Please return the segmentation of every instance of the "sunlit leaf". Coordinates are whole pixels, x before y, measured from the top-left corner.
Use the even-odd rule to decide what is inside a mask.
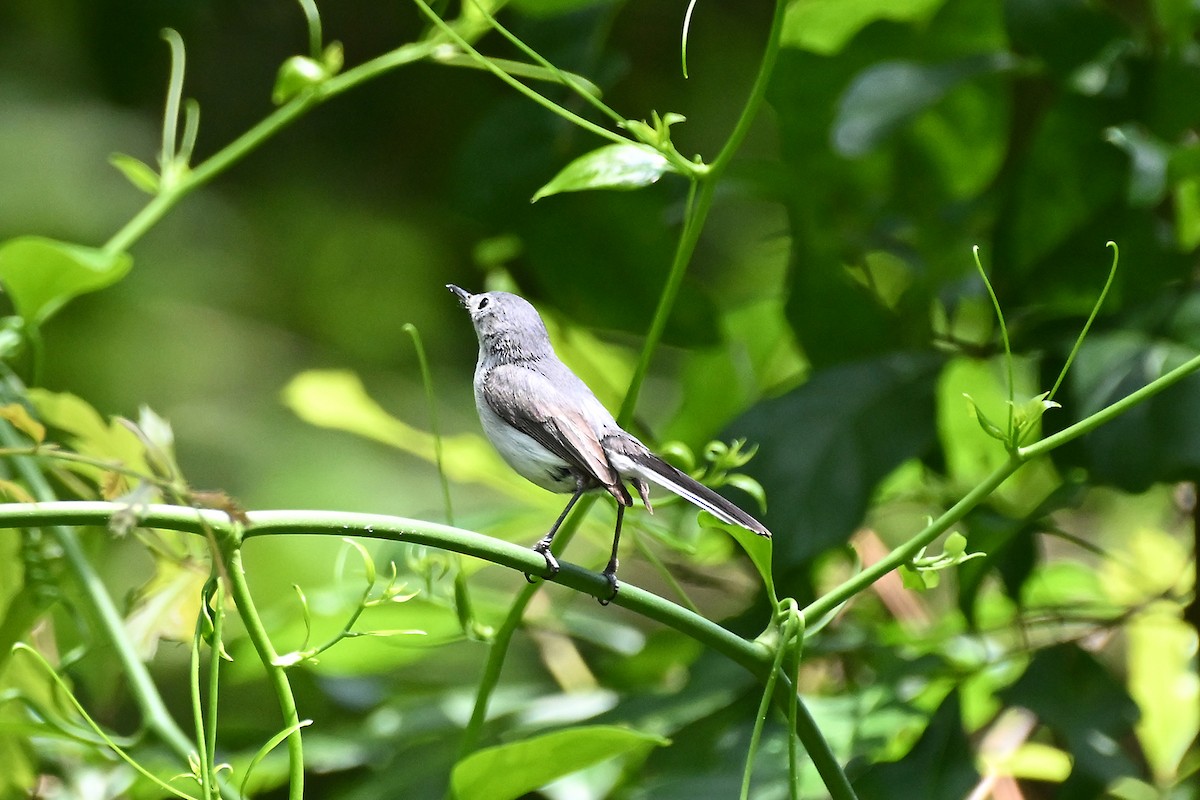
[[[0,246],[0,280],[19,314],[34,326],[40,325],[68,301],[76,296],[103,288],[121,279],[132,267],[132,258],[126,253],[116,253],[36,236],[24,236],[5,241]]]
[[[784,20],[781,41],[782,46],[799,48],[825,55],[836,54],[861,30],[872,22],[884,19],[902,22],[925,22],[944,4],[946,0],[856,0],[852,3],[845,0],[793,0],[788,6]]]
[[[486,797],[490,800],[513,800],[574,772],[620,756],[639,756],[654,747],[666,746],[669,742],[661,737],[615,726],[581,726],[479,750],[466,757],[454,767],[450,783],[455,796],[461,800]]]
[[[28,397],[39,417],[47,426],[68,433],[68,443],[79,453],[122,463],[129,468],[141,471],[149,471],[145,461],[145,448],[137,436],[117,421],[108,422],[87,402],[69,393],[58,393],[32,387],[28,392]],[[108,471],[98,466],[67,463],[67,467],[99,483]]]
[[[667,172],[675,171],[670,162],[659,152],[645,145],[629,143],[608,145],[581,156],[570,163],[549,182],[535,193],[532,202],[553,194],[594,189],[618,189],[627,190],[639,188],[655,183]]]
[[[700,520],[705,527],[719,528],[733,537],[745,551],[759,573],[773,603],[777,604],[778,600],[773,582],[772,565],[772,540],[737,525],[727,524],[721,521],[707,511],[701,511]]]
[[[347,431],[406,451],[432,464],[436,461],[434,439],[430,433],[413,428],[385,411],[366,391],[358,377],[349,371],[314,371],[298,374],[283,390],[283,402],[300,417],[311,424]],[[552,496],[519,476],[508,467],[481,434],[461,434],[442,437],[444,463],[447,476],[454,481],[483,484],[504,494],[534,504],[543,503]]]
[[[0,479],[0,495],[10,499],[15,502],[30,503],[35,502],[35,498],[20,484],[10,480],[4,479]]]
[[[109,162],[116,168],[137,188],[149,194],[154,195],[158,193],[160,186],[160,179],[158,174],[148,165],[136,158],[122,153],[114,153],[109,158]]]
[[[19,431],[23,433],[36,443],[40,443],[45,440],[46,427],[33,418],[26,407],[20,403],[11,403],[0,407],[0,418],[5,419]]]
[[[126,618],[125,628],[141,659],[148,660],[154,656],[160,640],[187,642],[193,638],[197,616],[201,610],[204,588],[210,577],[207,565],[191,560],[175,561],[156,556],[153,577],[137,590],[132,610]]]

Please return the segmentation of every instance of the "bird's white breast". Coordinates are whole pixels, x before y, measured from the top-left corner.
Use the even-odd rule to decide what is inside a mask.
[[[573,492],[576,487],[576,482],[567,463],[531,437],[511,425],[497,415],[477,390],[476,401],[478,414],[486,436],[505,461],[520,475],[536,485],[553,492]]]

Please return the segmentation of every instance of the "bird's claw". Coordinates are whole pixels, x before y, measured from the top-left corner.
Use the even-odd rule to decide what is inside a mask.
[[[597,598],[598,602],[603,606],[608,606],[617,596],[619,589],[619,584],[616,578],[615,572],[610,572],[606,570],[602,573],[608,582],[611,589],[611,594],[607,599],[603,598]]]
[[[549,550],[548,545],[544,546],[540,543],[534,546],[533,550],[543,556],[546,562],[547,574],[544,576],[543,580],[551,580],[560,572],[560,564],[554,556]],[[525,579],[531,584],[536,582],[534,577],[526,572]]]

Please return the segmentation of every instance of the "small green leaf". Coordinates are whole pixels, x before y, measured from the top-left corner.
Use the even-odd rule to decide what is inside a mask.
[[[943,546],[943,555],[952,559],[956,559],[962,556],[965,552],[967,541],[965,537],[961,533],[953,532],[947,537]]]
[[[14,428],[23,433],[36,443],[40,444],[44,440],[46,431],[45,426],[33,418],[26,407],[20,403],[11,403],[0,407],[0,418],[7,420]]]
[[[1028,433],[1032,431],[1047,410],[1062,407],[1055,401],[1046,399],[1050,393],[1044,392],[1018,405],[1014,414],[1014,421],[1018,434],[1018,438],[1023,440]]]
[[[924,591],[926,587],[924,581],[922,580],[921,573],[907,565],[901,565],[898,570],[903,586],[911,591]]]
[[[657,133],[652,126],[643,121],[637,120],[626,120],[619,124],[628,131],[637,140],[647,144],[653,144],[656,140]]]
[[[750,495],[756,502],[761,512],[765,514],[767,507],[767,503],[765,491],[759,482],[748,475],[740,473],[734,473],[726,476],[724,483],[733,486]]]
[[[375,564],[373,559],[364,546],[355,540],[349,537],[344,537],[343,541],[350,545],[357,551],[361,558],[364,566],[366,581],[369,586],[373,586],[376,580],[377,574]]]
[[[685,472],[691,473],[695,468],[695,457],[691,448],[682,442],[673,441],[662,444],[657,451],[665,460]]]
[[[0,243],[0,281],[10,296],[17,311],[31,326],[38,327],[68,301],[78,295],[104,288],[122,278],[132,267],[132,259],[127,253],[114,253],[36,236],[23,236]]]
[[[291,56],[280,66],[272,93],[272,100],[276,105],[280,105],[294,98],[303,92],[316,86],[328,79],[331,73],[326,65],[312,58],[304,56]]]
[[[454,795],[461,800],[485,797],[491,800],[514,800],[557,779],[616,757],[627,756],[636,757],[655,747],[668,745],[669,741],[661,737],[615,726],[581,726],[537,736],[480,750],[462,759],[453,769],[451,783]]]
[[[773,582],[772,567],[772,551],[771,540],[739,526],[724,523],[708,512],[702,511],[699,517],[702,527],[717,528],[730,534],[746,552],[762,578],[772,602],[777,605],[778,599]]]
[[[109,158],[109,163],[116,168],[137,188],[151,195],[156,195],[160,188],[160,177],[150,166],[138,159],[123,153],[113,153]]]
[[[979,424],[982,429],[990,436],[1001,441],[1008,442],[1008,436],[1006,432],[988,418],[978,406],[972,397],[964,392],[963,396],[967,399],[969,406],[969,411]]]
[[[344,64],[344,50],[341,41],[333,41],[323,51],[321,60],[329,76],[335,75],[340,72]]]
[[[595,189],[610,189],[631,190],[652,184],[659,180],[664,173],[675,170],[667,159],[653,148],[639,144],[630,143],[608,145],[581,156],[570,163],[534,195],[531,202],[557,193]]]

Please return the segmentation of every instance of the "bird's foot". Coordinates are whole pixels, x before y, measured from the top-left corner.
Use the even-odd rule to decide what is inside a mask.
[[[549,549],[549,543],[543,540],[533,547],[534,551],[540,554],[545,558],[547,573],[544,577],[545,580],[550,580],[554,578],[560,570],[560,564]],[[535,583],[535,578],[526,572],[525,577],[528,583]]]
[[[619,584],[616,577],[616,570],[615,565],[610,565],[610,568],[606,568],[602,574],[607,581],[611,589],[611,594],[606,598],[597,598],[598,602],[603,606],[609,605],[617,596],[619,589]]]

